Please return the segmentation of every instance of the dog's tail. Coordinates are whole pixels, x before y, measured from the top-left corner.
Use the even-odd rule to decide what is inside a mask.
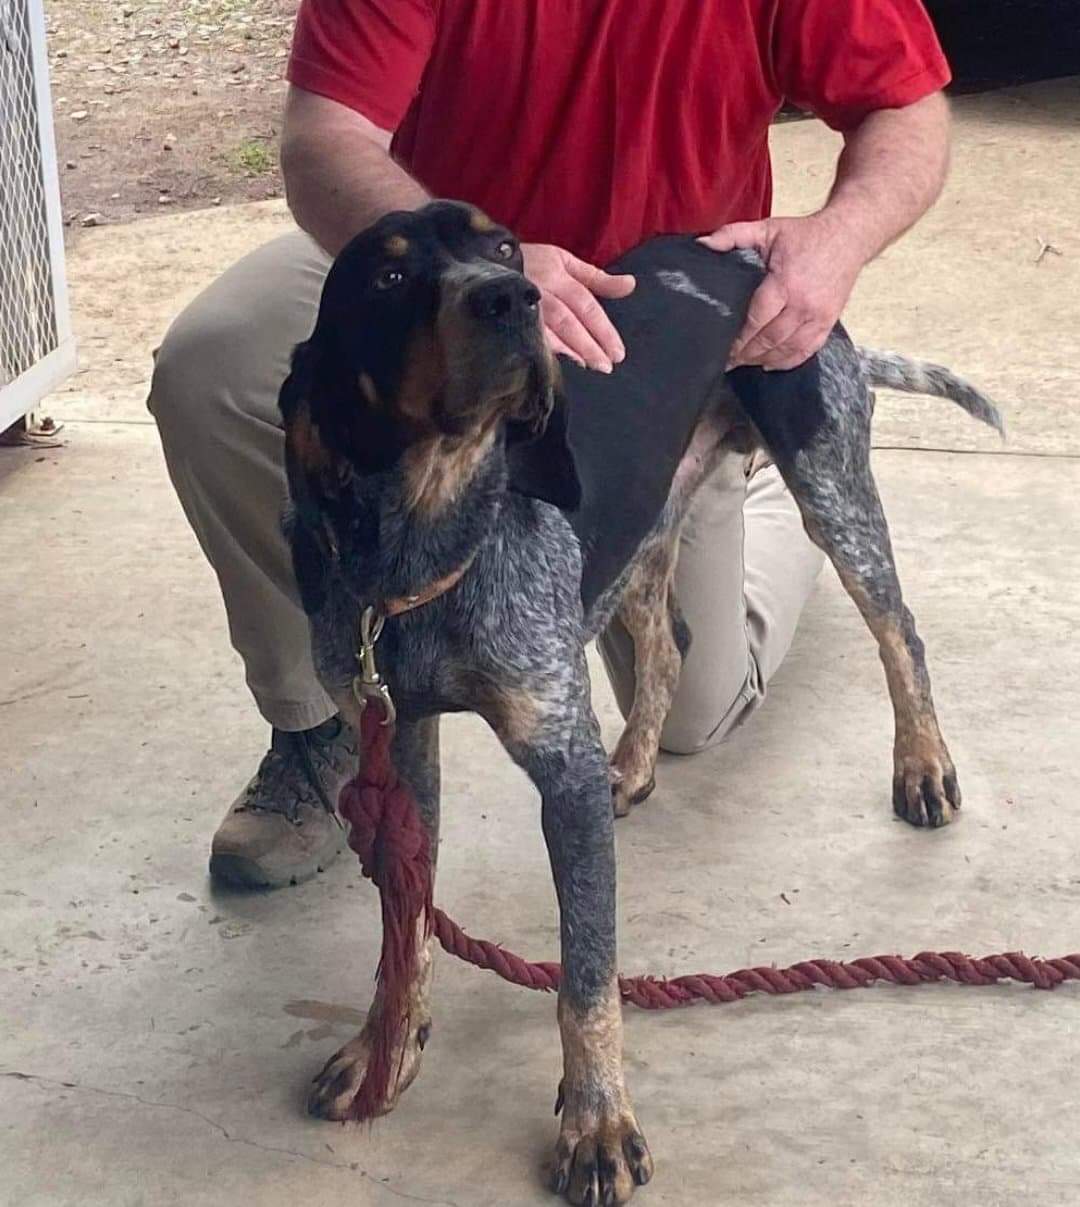
[[[909,393],[915,393],[949,399],[956,403],[974,418],[994,428],[1005,439],[1004,421],[997,407],[972,385],[943,366],[906,357],[894,352],[880,351],[859,347],[858,353],[863,371],[870,384]]]

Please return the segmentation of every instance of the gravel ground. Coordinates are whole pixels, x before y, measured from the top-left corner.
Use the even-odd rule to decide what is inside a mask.
[[[48,0],[46,7],[51,75],[64,216],[70,245],[86,227],[126,221],[144,214],[280,196],[281,184],[277,163],[277,143],[284,86],[282,77],[297,0]]]

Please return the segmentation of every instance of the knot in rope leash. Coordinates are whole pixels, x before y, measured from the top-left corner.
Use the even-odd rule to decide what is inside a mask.
[[[380,1110],[388,1089],[394,1053],[408,1024],[408,996],[422,927],[424,938],[429,933],[432,908],[431,854],[428,836],[412,793],[398,778],[390,754],[393,731],[378,708],[366,707],[361,717],[362,770],[340,791],[339,812],[349,826],[349,844],[359,858],[363,875],[373,881],[380,891],[383,932],[379,969],[379,1024],[369,1029],[371,1044],[365,1075],[349,1112],[357,1120],[372,1119]]]

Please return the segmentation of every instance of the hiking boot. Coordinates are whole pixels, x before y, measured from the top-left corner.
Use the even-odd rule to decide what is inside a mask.
[[[347,831],[334,812],[341,786],[358,770],[358,750],[354,734],[338,716],[313,729],[292,733],[273,729],[271,744],[256,773],[232,806],[212,840],[209,872],[215,881],[235,887],[272,888],[301,883],[326,867],[346,846]]]

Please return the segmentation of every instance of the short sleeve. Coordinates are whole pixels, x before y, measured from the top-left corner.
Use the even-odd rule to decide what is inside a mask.
[[[920,0],[777,0],[772,40],[773,68],[778,88],[788,101],[817,115],[838,131],[850,130],[876,109],[903,107],[943,88],[952,77],[932,23]]]
[[[296,86],[336,101],[358,111],[382,129],[394,132],[414,99],[434,43],[435,21],[431,0],[302,0],[297,17],[286,77]]]

